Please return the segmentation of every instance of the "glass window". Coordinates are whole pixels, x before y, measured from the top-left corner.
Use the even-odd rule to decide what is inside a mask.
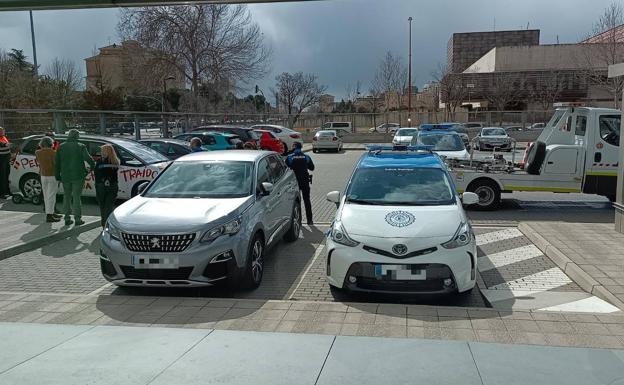
[[[347,128],[349,127],[349,123],[334,123],[333,126],[335,128]]]
[[[170,160],[162,154],[141,143],[129,140],[119,140],[114,142],[119,143],[115,146],[119,155],[119,149],[123,149],[133,157],[140,160],[145,164],[151,164],[168,161]]]
[[[185,141],[190,142],[190,141],[193,136],[190,134],[183,134],[175,137],[175,139],[181,140]]]
[[[418,131],[417,129],[401,129],[397,131],[396,136],[412,136],[417,135]]]
[[[269,172],[271,177],[272,183],[276,183],[280,180],[283,175],[285,170],[285,166],[280,159],[275,156],[270,156],[268,159],[269,168]]]
[[[25,143],[22,148],[20,152],[21,154],[35,155],[35,151],[38,149],[40,138],[33,138]]]
[[[204,145],[212,145],[216,144],[216,139],[211,135],[203,135],[202,137],[202,141]]]
[[[258,186],[262,185],[260,184],[266,182],[271,182],[270,177],[268,162],[267,158],[263,158],[258,164],[257,179],[257,186]]]
[[[204,161],[202,162],[175,162],[163,172],[146,191],[145,196],[153,198],[237,198],[251,195],[253,168],[253,163],[241,161]]]
[[[487,129],[483,129],[481,135],[484,136],[505,136],[507,135],[505,130],[502,128],[491,128]]]
[[[118,146],[115,146],[115,149],[120,160],[122,166],[136,167],[140,167],[143,166],[142,162],[139,160],[129,152],[126,150]]]
[[[600,135],[601,139],[611,145],[615,146],[619,146],[620,138],[620,130],[621,114],[615,115],[601,115],[599,118],[599,123]]]
[[[330,123],[324,123],[322,126],[322,128],[331,128],[332,126],[332,124]]]
[[[162,151],[161,147],[162,147],[160,142],[150,142],[148,143],[147,143],[150,148],[154,149],[154,150],[159,152],[162,153]]]
[[[364,168],[356,171],[349,185],[347,193],[347,200],[353,203],[377,205],[449,205],[455,202],[452,186],[446,174],[441,169],[417,168]],[[380,184],[380,179],[385,182]]]
[[[100,158],[101,158],[101,146],[105,143],[97,142],[82,142],[87,148],[88,152],[91,156],[93,158],[96,160]]]
[[[419,135],[418,140],[418,145],[430,145],[434,146],[432,151],[461,151],[465,149],[462,139],[458,135],[448,134],[432,134],[428,135]]]
[[[586,132],[587,117],[585,116],[578,115],[576,118],[575,133],[575,135],[581,136],[585,136]]]
[[[183,155],[189,154],[191,151],[189,147],[185,147],[180,145],[171,145],[171,148],[173,148],[175,152],[175,154],[182,156]]]
[[[277,133],[281,133],[282,131],[281,129],[276,127],[273,127],[271,128],[272,132]]]
[[[553,127],[555,127],[559,122],[561,118],[562,118],[566,111],[564,110],[557,110],[551,119],[548,124],[548,126]]]

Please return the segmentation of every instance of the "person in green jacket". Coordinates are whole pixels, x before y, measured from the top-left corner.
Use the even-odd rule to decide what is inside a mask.
[[[64,197],[63,204],[65,219],[65,225],[69,226],[74,223],[71,219],[72,210],[75,220],[77,226],[84,224],[81,218],[81,197],[85,181],[88,171],[85,166],[85,162],[89,164],[92,171],[96,164],[89,154],[85,145],[78,142],[79,136],[79,130],[71,129],[68,134],[67,141],[60,146],[55,156],[55,178],[62,183]]]

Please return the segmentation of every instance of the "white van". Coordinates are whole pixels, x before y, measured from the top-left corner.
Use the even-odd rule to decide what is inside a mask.
[[[326,122],[320,127],[315,128],[315,131],[326,130],[333,130],[337,132],[338,134],[351,133],[352,131],[352,123],[350,122]]]

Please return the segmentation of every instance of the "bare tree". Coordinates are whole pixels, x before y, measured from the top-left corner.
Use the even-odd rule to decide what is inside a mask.
[[[388,111],[388,104],[387,100],[393,92],[401,96],[401,94],[405,88],[406,82],[406,77],[407,69],[401,57],[393,55],[389,50],[380,62],[374,77],[372,88],[376,89],[385,95],[386,101],[386,111]]]
[[[487,91],[486,98],[495,108],[499,113],[499,124],[502,124],[503,116],[503,112],[508,106],[510,104],[518,100],[518,89],[521,87],[517,87],[518,76],[516,74],[508,72],[496,72],[492,74],[493,76],[491,86]]]
[[[82,85],[82,74],[74,62],[66,59],[54,58],[52,62],[46,66],[44,74],[50,89],[52,105],[56,108],[73,108],[78,101],[77,94]]]
[[[134,39],[143,45],[159,53],[160,60],[174,67],[185,76],[186,80],[190,83],[193,94],[197,97],[201,83],[215,83],[227,78],[234,84],[240,82],[244,83],[260,77],[266,73],[266,67],[272,51],[265,45],[263,36],[258,25],[252,21],[251,16],[245,5],[197,4],[188,6],[163,6],[123,9],[118,27],[121,37]]]
[[[356,98],[360,96],[361,92],[361,81],[357,80],[359,81],[356,81],[355,85],[348,83],[345,87],[345,97],[347,101],[355,102]]]
[[[292,128],[304,110],[314,105],[319,103],[320,97],[326,90],[326,86],[318,84],[317,76],[313,74],[304,74],[300,72],[293,74],[284,72],[276,77],[276,88],[272,91],[281,104],[285,107],[289,117],[289,126]]]
[[[445,105],[445,112],[448,119],[455,113],[457,109],[466,98],[468,90],[468,88],[463,86],[460,74],[455,74],[450,72],[446,65],[439,64],[437,70],[432,75],[438,85],[440,99]]]
[[[581,43],[586,44],[585,49],[581,50],[577,59],[579,67],[581,67],[580,76],[591,85],[594,84],[604,89],[612,95],[615,108],[618,108],[618,100],[624,88],[624,77],[608,78],[607,73],[608,66],[619,63],[624,62],[624,45],[621,41],[620,32],[620,28],[624,22],[624,10],[621,4],[614,2],[608,7],[594,24],[591,33]]]
[[[563,91],[563,76],[557,71],[546,71],[536,78],[534,84],[528,88],[530,100],[540,104],[542,110],[550,110],[555,102],[559,101]]]

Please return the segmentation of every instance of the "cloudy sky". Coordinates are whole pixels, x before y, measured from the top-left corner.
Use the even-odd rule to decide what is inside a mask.
[[[293,72],[300,71],[316,73],[329,92],[340,97],[345,93],[346,86],[361,80],[363,91],[368,90],[376,67],[387,50],[407,58],[408,44],[408,17],[413,16],[413,72],[414,84],[420,87],[429,80],[438,63],[445,62],[447,41],[453,32],[483,31],[493,30],[522,29],[527,27],[541,29],[541,44],[555,43],[558,37],[561,43],[576,42],[591,29],[592,24],[613,0],[593,0],[590,7],[588,0],[470,0],[327,0],[272,4],[258,4],[249,6],[254,19],[260,26],[274,53],[271,64],[271,73],[257,82],[267,95],[276,75],[284,71]],[[44,68],[55,57],[69,58],[84,68],[84,58],[90,56],[94,48],[118,41],[116,30],[118,10],[114,9],[91,10],[38,11],[34,13],[39,64]],[[6,49],[15,48],[22,49],[30,58],[32,54],[28,12],[0,12],[0,48]]]

